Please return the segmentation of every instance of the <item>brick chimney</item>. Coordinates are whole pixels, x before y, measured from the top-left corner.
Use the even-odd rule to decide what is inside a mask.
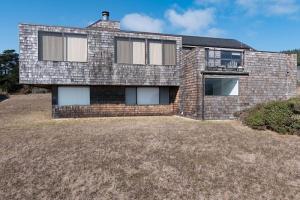
[[[110,13],[107,11],[102,11],[102,14],[101,19],[90,25],[86,28],[92,28],[105,30],[116,31],[120,31],[120,22],[118,21],[111,21],[109,18]]]

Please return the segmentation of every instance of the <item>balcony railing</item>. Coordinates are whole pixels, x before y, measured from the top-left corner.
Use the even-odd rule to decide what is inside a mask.
[[[206,49],[206,70],[209,71],[237,71],[242,72],[244,71],[243,62],[243,52],[237,51],[220,50],[210,49]]]

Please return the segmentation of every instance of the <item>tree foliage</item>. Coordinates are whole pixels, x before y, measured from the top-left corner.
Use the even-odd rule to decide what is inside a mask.
[[[19,54],[14,51],[16,50],[4,50],[0,55],[0,89],[7,92],[14,92],[18,89],[20,88],[19,81]]]

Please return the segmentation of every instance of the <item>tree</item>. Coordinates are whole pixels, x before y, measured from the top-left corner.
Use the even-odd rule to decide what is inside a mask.
[[[0,55],[0,89],[7,92],[14,92],[18,89],[20,88],[19,81],[19,54],[14,51],[16,50],[4,50]]]

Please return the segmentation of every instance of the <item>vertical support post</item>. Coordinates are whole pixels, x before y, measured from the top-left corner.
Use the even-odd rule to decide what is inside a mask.
[[[205,74],[202,74],[202,120],[205,120]]]

